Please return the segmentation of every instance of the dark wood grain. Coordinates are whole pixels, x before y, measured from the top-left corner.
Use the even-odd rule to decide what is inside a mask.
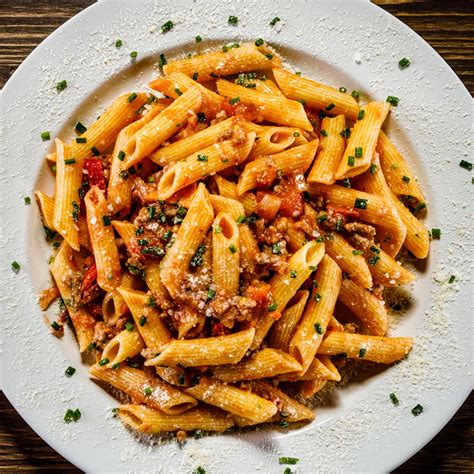
[[[473,2],[466,0],[433,1],[415,0],[376,0],[377,4],[397,17],[420,35],[439,52],[461,79],[472,95],[474,92],[474,13]],[[90,0],[0,0],[0,87],[2,87],[14,71],[34,48],[45,38],[68,19],[94,2]],[[474,410],[474,396],[472,394],[453,418],[429,444],[394,472],[474,473],[474,426],[472,422]],[[16,412],[0,391],[0,471],[10,472],[17,471],[57,471],[74,473],[80,471],[66,461],[35,434]]]

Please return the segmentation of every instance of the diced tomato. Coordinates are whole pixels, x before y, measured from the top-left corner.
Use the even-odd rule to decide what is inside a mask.
[[[87,172],[88,180],[90,187],[95,185],[99,187],[102,191],[106,192],[106,182],[103,170],[102,164],[102,160],[98,158],[92,158],[84,160],[84,168]]]
[[[281,203],[281,199],[272,194],[258,191],[256,196],[257,202],[256,213],[261,217],[267,221],[269,221],[275,217],[280,207]]]
[[[267,305],[271,303],[272,299],[270,292],[271,287],[268,283],[264,282],[257,282],[256,284],[252,283],[245,291],[245,296],[254,300],[259,305]]]
[[[280,209],[279,211],[282,216],[289,217],[297,217],[303,214],[303,200],[301,192],[297,187],[295,179],[294,180],[292,176],[289,180],[286,180],[282,183],[281,190],[277,195],[281,201]]]
[[[89,289],[97,278],[97,270],[96,265],[94,262],[85,272],[83,278],[83,280],[81,286],[81,293]]]
[[[222,323],[214,322],[212,323],[211,332],[212,336],[221,336],[229,334],[229,329],[225,327]]]
[[[280,312],[276,311],[273,311],[270,313],[272,317],[275,321],[277,321],[281,318],[282,314]]]
[[[360,214],[357,210],[343,206],[335,206],[328,204],[327,209],[330,214],[332,213],[335,215],[339,215],[343,217],[344,218],[349,218],[358,219],[360,218]]]
[[[265,163],[265,170],[260,173],[256,179],[258,188],[266,188],[270,187],[277,177],[278,173],[278,169],[272,159],[268,158]]]

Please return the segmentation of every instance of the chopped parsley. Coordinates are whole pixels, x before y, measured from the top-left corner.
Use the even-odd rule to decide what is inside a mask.
[[[434,239],[439,240],[441,236],[441,229],[437,228],[433,228],[431,231],[431,235],[432,239]]]
[[[413,409],[412,407],[411,413],[415,416],[419,416],[424,410],[423,406],[421,404],[417,404]]]
[[[67,81],[65,80],[61,80],[56,84],[56,88],[57,92],[60,92],[67,88]]]
[[[195,42],[198,43],[202,42],[202,37],[199,35],[195,37]]]
[[[43,141],[47,141],[50,140],[51,136],[50,137],[50,133],[49,131],[45,131],[40,133],[41,138]]]
[[[24,204],[26,205],[30,205],[31,203],[31,198],[27,196],[25,197],[24,198]]]
[[[461,160],[459,164],[459,166],[469,171],[471,171],[473,168],[473,164],[465,160]]]
[[[287,428],[289,425],[289,423],[284,420],[279,420],[278,423],[279,426],[283,428]]]
[[[304,99],[297,99],[298,103],[299,101],[304,107],[306,104],[306,103]]]
[[[386,100],[386,102],[390,103],[393,106],[398,106],[399,100],[399,98],[394,96],[388,96]]]
[[[407,58],[405,57],[401,59],[398,64],[399,64],[400,69],[405,69],[409,67],[410,65],[410,60]]]
[[[72,377],[76,371],[76,369],[74,367],[70,366],[69,365],[65,371],[65,375],[68,377]]]
[[[69,423],[73,421],[76,422],[81,418],[81,413],[79,409],[71,410],[73,409],[68,409],[65,414],[64,417],[64,421],[67,423]]]
[[[234,105],[240,102],[240,98],[238,97],[234,97],[236,98],[233,98],[229,100],[229,104]]]
[[[118,48],[122,47],[123,43],[124,42],[120,39],[117,39],[115,43],[115,47]]]
[[[277,22],[280,22],[281,21],[279,17],[277,17],[273,18],[270,22],[270,26],[275,26]]]
[[[281,254],[281,250],[279,244],[280,243],[274,243],[276,244],[272,244],[272,254],[279,255]]]
[[[399,405],[399,400],[395,393],[392,393],[389,395],[390,399],[395,406]]]
[[[131,52],[130,53],[130,57],[132,60],[136,59],[138,55],[137,51],[133,51]]]
[[[162,33],[165,33],[172,30],[174,27],[173,21],[169,20],[161,26],[161,29]]]
[[[354,204],[354,208],[361,209],[367,209],[367,205],[368,201],[367,199],[360,198],[356,198]]]
[[[198,467],[194,470],[192,474],[206,474],[206,472],[204,468],[200,466]]]
[[[298,458],[288,457],[280,457],[279,460],[279,464],[285,464],[294,465],[298,463],[299,461],[299,459]]]
[[[176,224],[181,224],[186,216],[187,212],[187,208],[183,207],[184,206],[179,205],[174,218],[173,223]]]
[[[323,333],[324,332],[322,327],[320,323],[318,322],[314,324],[314,327],[317,334],[322,335]]]
[[[231,25],[237,25],[238,23],[238,17],[234,16],[232,16],[232,15],[228,17],[228,23]]]

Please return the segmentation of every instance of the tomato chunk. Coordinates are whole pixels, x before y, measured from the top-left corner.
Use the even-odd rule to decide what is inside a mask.
[[[102,160],[98,158],[92,158],[84,160],[84,168],[87,172],[88,180],[90,186],[98,186],[104,193],[106,190],[106,182],[105,178],[102,164]]]

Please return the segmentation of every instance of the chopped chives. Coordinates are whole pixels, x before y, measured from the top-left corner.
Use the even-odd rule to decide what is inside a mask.
[[[153,392],[153,388],[149,387],[145,387],[143,391],[144,395],[148,395],[147,396],[152,394]]]
[[[120,39],[117,39],[115,43],[115,47],[118,48],[122,47],[123,43],[124,42]]]
[[[266,56],[265,57],[270,60],[273,58],[273,55],[269,53],[268,53],[264,55]]]
[[[199,35],[195,37],[195,42],[198,43],[202,42],[202,37]]]
[[[165,33],[172,30],[174,27],[174,26],[173,22],[169,20],[161,26],[161,29],[162,33]]]
[[[241,224],[242,224],[246,223],[247,219],[244,215],[239,215],[236,220],[236,223],[240,225]]]
[[[314,324],[315,330],[317,334],[322,335],[323,333],[323,329],[320,323],[318,322]]]
[[[222,51],[224,52],[228,52],[229,48],[229,47],[225,45],[222,47]]]
[[[50,140],[51,136],[50,137],[50,133],[49,131],[45,131],[40,133],[41,138],[43,141],[47,141]]]
[[[398,64],[401,69],[404,69],[410,66],[410,60],[407,58],[405,57],[401,59]]]
[[[364,358],[366,354],[366,349],[365,347],[361,347],[359,351],[359,358]]]
[[[64,417],[64,421],[67,423],[69,423],[73,421],[76,422],[81,418],[81,413],[79,409],[71,410],[73,409],[68,409],[65,414]]]
[[[417,404],[411,411],[414,416],[416,416],[420,415],[423,411],[424,410],[422,405],[421,404]]]
[[[209,288],[207,294],[207,299],[209,300],[213,300],[215,298],[216,292],[214,289]]]
[[[363,155],[363,148],[361,147],[355,147],[355,157],[357,158],[361,158]]]
[[[77,142],[75,143],[85,143],[87,142],[87,138],[85,137],[76,137],[75,141]]]
[[[300,132],[295,131],[293,134],[294,137],[299,137],[300,136]]]
[[[357,255],[361,255],[364,253],[360,250],[353,250],[352,253],[354,255],[359,256]]]
[[[238,97],[234,97],[236,98],[233,98],[229,100],[229,104],[234,105],[240,102],[240,98]]]
[[[164,65],[168,64],[164,54],[160,54],[159,56],[159,60],[158,65],[160,69],[162,69]]]
[[[298,463],[299,461],[299,459],[298,458],[288,457],[280,457],[279,460],[279,464],[285,464],[294,465]]]
[[[426,203],[422,202],[421,202],[417,204],[416,209],[418,211],[419,211],[426,208]]]
[[[386,100],[386,102],[390,103],[393,106],[398,106],[399,100],[399,98],[394,96],[388,96]]]
[[[451,275],[448,282],[450,284],[454,283],[455,280],[455,276],[453,275]]]
[[[399,400],[395,393],[392,393],[389,395],[390,399],[394,405],[399,405]]]
[[[320,134],[325,137],[329,136],[328,135],[327,131],[323,129],[320,131]]]
[[[214,234],[217,234],[222,233],[222,228],[220,226],[216,225],[214,228]]]
[[[130,51],[130,56],[132,59],[132,60],[137,58],[137,54],[138,55],[137,51],[132,51],[131,53]]]
[[[198,154],[197,159],[197,161],[204,162],[208,162],[208,156],[204,155]]]
[[[294,279],[295,278],[297,277],[297,271],[295,270],[290,270],[290,278]]]
[[[146,316],[141,316],[139,320],[139,325],[142,327],[146,324],[147,320]]]
[[[55,321],[54,320],[51,324],[51,326],[55,331],[59,331],[60,330],[62,326]]]
[[[128,322],[125,325],[126,330],[130,332],[134,330],[134,325],[132,323]]]
[[[56,84],[56,88],[57,92],[60,92],[67,88],[67,81],[65,80],[61,80]]]
[[[441,229],[437,228],[433,228],[431,231],[431,235],[432,239],[436,239],[439,240],[441,236]]]
[[[355,160],[354,156],[349,156],[347,162],[348,166],[349,166],[353,167],[355,164]]]
[[[65,159],[64,162],[66,165],[74,164],[76,163],[76,159],[74,158],[68,158],[70,159]]]
[[[235,254],[237,251],[237,249],[235,245],[234,244],[230,244],[229,247],[230,252],[233,254]]]
[[[72,377],[76,371],[76,369],[74,367],[70,366],[69,365],[65,371],[65,375],[68,377]]]
[[[365,109],[364,111],[363,109],[359,111],[357,119],[360,120],[362,120],[365,114]]]
[[[345,93],[347,92],[347,88],[345,87],[340,87],[339,90],[341,93]]]
[[[328,111],[332,110],[335,106],[335,104],[333,103],[328,104],[325,108]]]
[[[192,78],[194,81],[197,81],[198,77],[198,72],[194,72]]]
[[[26,205],[30,205],[31,203],[31,198],[27,196],[25,197],[24,198],[24,204]]]
[[[303,106],[307,103],[303,100],[305,99],[297,99],[298,103],[299,101]]]
[[[264,40],[260,38],[255,41],[255,45],[258,47],[264,44]]]
[[[198,123],[206,123],[207,121],[206,116],[204,112],[199,112],[198,111],[197,116]]]
[[[100,155],[100,151],[94,146],[92,147],[91,148],[92,153],[96,156],[99,156]]]
[[[238,21],[238,17],[234,16],[229,16],[228,19],[228,23],[232,25],[237,25]]]
[[[314,299],[314,301],[318,303],[320,302],[322,297],[321,296],[319,293],[316,293],[313,299]]]
[[[340,133],[341,136],[345,138],[350,138],[351,132],[351,131],[349,127],[345,127]]]
[[[360,209],[366,209],[367,207],[368,200],[366,199],[360,198],[356,198],[355,200],[354,207]]]
[[[281,21],[279,17],[276,17],[272,19],[270,23],[270,26],[275,26],[277,22]]]
[[[120,161],[124,161],[125,157],[125,152],[122,150],[120,150],[117,156],[117,157]]]
[[[180,96],[184,93],[178,88],[175,88],[174,90],[177,95]]]
[[[374,266],[380,259],[380,256],[376,255],[374,255],[367,260],[367,261],[370,265]]]
[[[84,126],[81,122],[77,122],[75,126],[75,130],[80,134],[82,134],[87,131],[87,127]]]
[[[98,363],[99,366],[103,366],[109,363],[110,362],[108,358],[103,358],[105,359],[101,359]]]
[[[374,245],[373,244],[370,248],[370,249],[373,253],[380,254],[380,249],[378,248]]]
[[[128,96],[127,100],[129,103],[136,99],[138,95],[134,92]]]
[[[473,164],[465,160],[461,160],[459,164],[459,166],[469,171],[471,171],[473,168]]]
[[[371,164],[370,168],[369,169],[370,174],[374,175],[377,170],[377,165],[375,164]]]
[[[410,182],[410,178],[409,177],[404,175],[402,178],[402,179],[405,183],[409,183]]]
[[[354,99],[358,99],[360,96],[360,95],[359,91],[355,90],[354,89],[351,93],[351,95]]]
[[[343,180],[343,183],[342,183],[344,187],[350,189],[351,187],[351,183],[349,178],[347,177],[346,176]]]
[[[278,306],[276,302],[274,302],[269,305],[268,306],[268,311],[271,312],[275,311],[276,310]]]
[[[103,224],[104,226],[108,226],[111,225],[111,220],[109,216],[103,216],[102,218]]]

